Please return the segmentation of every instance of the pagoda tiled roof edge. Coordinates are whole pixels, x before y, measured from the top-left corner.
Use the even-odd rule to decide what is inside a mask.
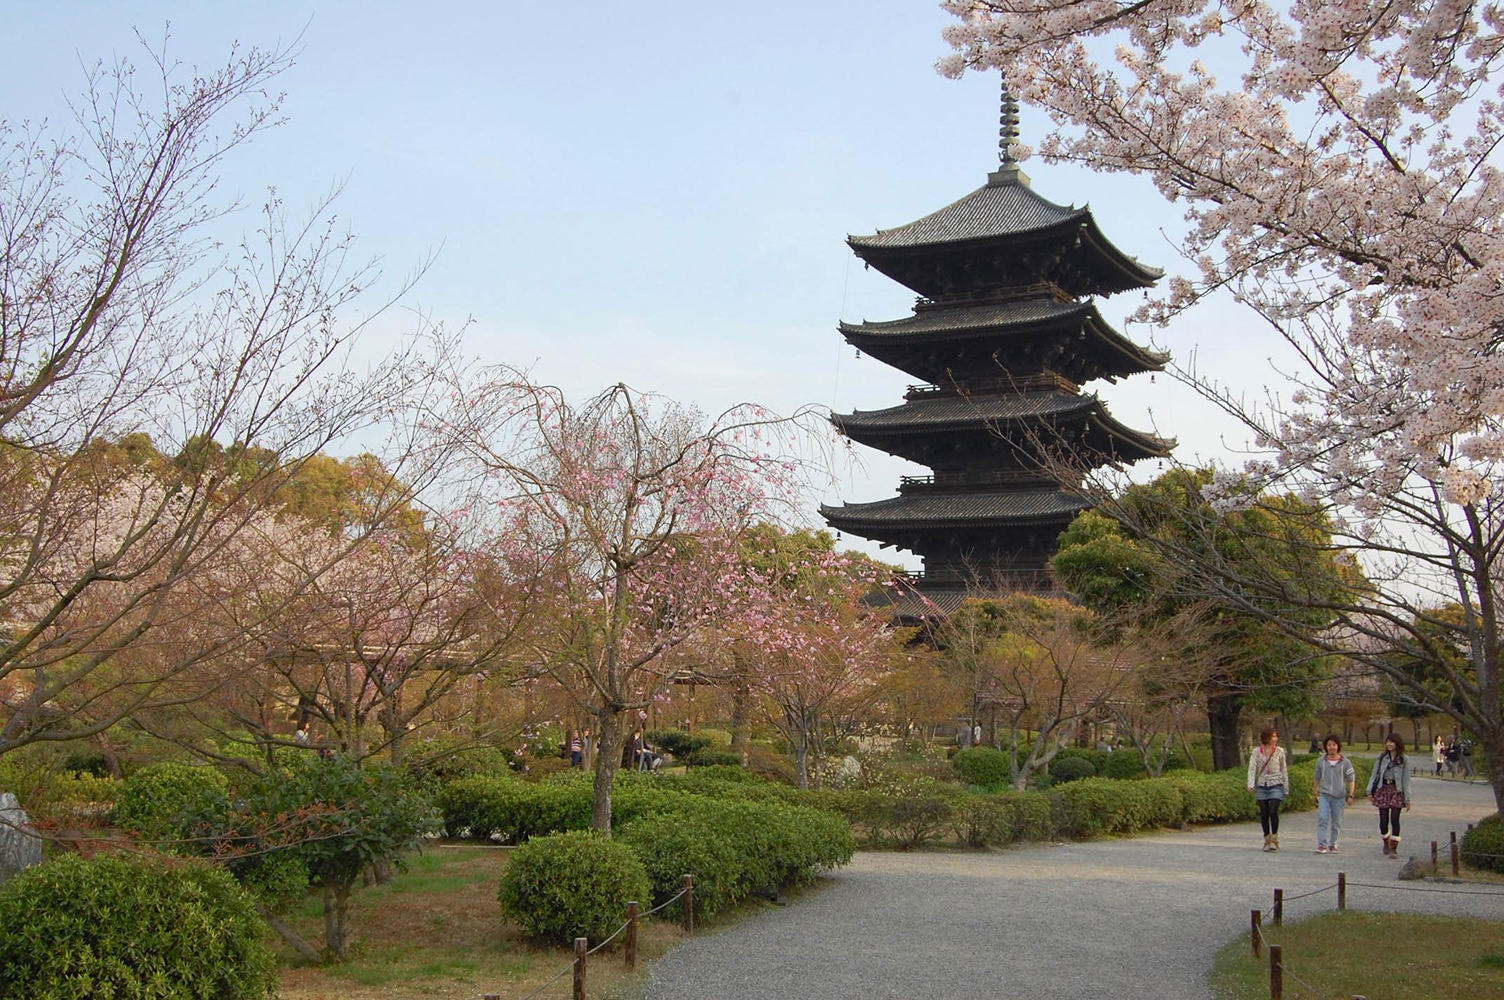
[[[821,505],[820,512],[833,526],[892,526],[902,524],[951,525],[1064,523],[1091,506],[1085,499],[1059,490],[1026,490],[1019,491],[907,494],[881,501],[843,505],[839,507]]]

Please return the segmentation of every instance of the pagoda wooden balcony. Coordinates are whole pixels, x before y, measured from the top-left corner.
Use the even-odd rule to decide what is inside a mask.
[[[1079,385],[1052,371],[1045,371],[1028,375],[1004,376],[990,378],[961,380],[947,384],[912,384],[907,387],[904,399],[910,400],[943,396],[968,396],[982,393],[1060,391],[1077,396],[1081,391]]]
[[[1050,488],[1057,486],[1058,482],[1039,470],[1023,469],[995,469],[980,471],[956,472],[941,471],[927,476],[904,476],[900,478],[899,493],[974,489],[1000,486]]]

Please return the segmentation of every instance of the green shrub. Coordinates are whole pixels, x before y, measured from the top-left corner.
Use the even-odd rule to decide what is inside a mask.
[[[1051,765],[1051,772],[1053,776],[1054,764],[1062,760],[1071,759],[1084,761],[1091,765],[1092,775],[1103,775],[1113,754],[1106,751],[1070,746],[1060,748]]]
[[[986,746],[974,746],[959,750],[950,761],[954,769],[965,784],[992,790],[1011,786],[1012,780],[1009,754]]]
[[[131,775],[124,783],[116,806],[116,821],[120,826],[148,839],[164,840],[176,836],[183,815],[199,808],[205,799],[228,794],[230,784],[222,773],[209,767],[172,762],[159,762],[145,767]]]
[[[1057,785],[1095,776],[1096,772],[1090,760],[1077,757],[1067,757],[1062,759],[1057,757],[1050,765],[1050,775],[1053,784]]]
[[[504,911],[530,936],[563,944],[584,936],[596,942],[606,939],[625,920],[626,902],[649,900],[652,888],[641,860],[629,844],[615,841],[594,832],[572,831],[533,838],[513,852],[499,885],[498,898]]]
[[[1105,777],[1122,780],[1139,778],[1147,775],[1142,757],[1137,751],[1127,750],[1120,750],[1108,754],[1099,773]]]
[[[403,750],[402,767],[416,783],[433,795],[446,783],[460,779],[480,775],[507,775],[511,770],[507,754],[494,747],[477,745],[461,737],[445,733],[433,733],[405,742]]]
[[[97,776],[89,772],[64,771],[37,775],[35,782],[26,797],[26,808],[33,821],[69,827],[91,826],[103,822],[110,815],[121,793],[122,782],[114,778]]]
[[[693,778],[703,780],[714,780],[731,782],[740,785],[767,785],[767,780],[751,773],[741,766],[740,757],[732,754],[736,759],[734,764],[723,764],[697,765]]]
[[[267,928],[252,902],[225,871],[200,864],[175,863],[118,856],[87,860],[71,855],[21,872],[0,889],[0,993],[11,1000],[90,1000],[109,996],[118,1000],[259,1000],[276,996],[278,979],[275,957],[265,943]]]
[[[686,764],[694,768],[713,766],[741,768],[741,758],[739,754],[722,751],[706,749],[702,749],[693,752],[683,759]]]
[[[478,840],[496,836],[509,843],[520,844],[531,837],[568,830],[580,830],[589,826],[592,804],[592,792],[588,783],[573,776],[561,781],[527,782],[509,776],[476,776],[451,782],[440,789],[435,801],[443,820],[443,827],[449,836],[457,837],[467,835]]]
[[[645,735],[647,743],[662,752],[672,754],[677,761],[681,761],[696,751],[704,750],[715,745],[715,741],[712,736],[702,733],[691,733],[673,729],[649,730]]]
[[[1483,819],[1466,832],[1461,840],[1461,860],[1474,868],[1504,872],[1504,822],[1499,814],[1495,813]]]
[[[1058,791],[1065,809],[1067,832],[1077,837],[1093,837],[1106,834],[1131,832],[1147,828],[1152,808],[1143,783],[1118,781],[1106,778],[1082,778],[1061,787]]]
[[[649,815],[634,820],[620,829],[616,838],[634,849],[642,862],[652,885],[652,906],[661,905],[679,893],[685,873],[693,876],[696,919],[710,920],[715,914],[749,893],[747,861],[733,835],[704,814],[669,814]],[[677,919],[682,912],[682,904],[675,903],[665,911],[667,919]]]

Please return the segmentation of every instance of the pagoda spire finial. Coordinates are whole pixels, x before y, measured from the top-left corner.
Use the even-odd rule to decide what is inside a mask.
[[[1019,106],[1009,87],[1006,73],[1001,73],[1001,95],[999,125],[999,163],[1004,166],[1015,162],[1012,152],[1012,145],[1019,140]]]
[[[1009,87],[1007,76],[1004,71],[1001,75],[1001,91],[999,125],[999,169],[989,175],[989,186],[999,186],[1007,184],[1018,184],[1028,188],[1030,181],[1013,156],[1012,148],[1019,140],[1019,105]]]

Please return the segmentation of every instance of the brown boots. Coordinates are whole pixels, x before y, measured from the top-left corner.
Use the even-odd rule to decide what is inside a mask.
[[[1401,838],[1384,836],[1382,855],[1397,859],[1398,846]]]
[[[1268,852],[1279,851],[1278,834],[1265,834],[1262,850]]]

